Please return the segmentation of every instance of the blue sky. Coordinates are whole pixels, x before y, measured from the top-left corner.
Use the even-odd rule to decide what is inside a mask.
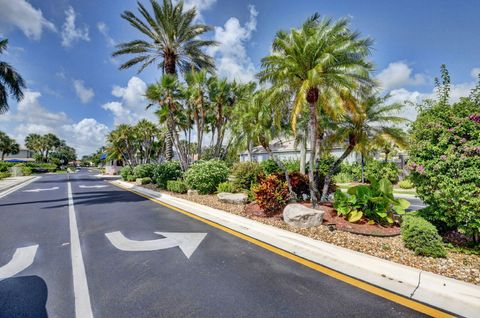
[[[114,44],[142,37],[119,17],[124,10],[136,11],[136,1],[124,0],[0,0],[0,35],[9,38],[9,51],[1,58],[13,64],[27,81],[28,87],[25,98],[21,103],[11,102],[11,110],[0,118],[0,129],[8,133],[22,143],[26,134],[54,132],[76,148],[80,155],[91,153],[103,144],[105,134],[118,123],[133,123],[142,118],[156,119],[151,112],[146,112],[142,93],[148,83],[153,83],[161,74],[154,67],[138,75],[135,69],[120,72],[118,65],[124,58],[111,59]],[[391,101],[417,101],[432,95],[433,81],[442,63],[447,64],[454,84],[452,94],[453,99],[466,94],[475,84],[475,76],[480,70],[480,18],[480,0],[453,1],[439,0],[406,1],[272,0],[243,1],[237,0],[188,0],[185,5],[198,7],[202,21],[216,28],[207,35],[223,43],[208,52],[216,58],[219,75],[242,81],[252,80],[260,65],[260,59],[269,52],[272,38],[278,30],[296,27],[315,11],[333,18],[350,17],[353,28],[375,39],[371,58],[376,67],[376,75],[384,91],[392,94]],[[415,115],[413,109],[406,109],[406,115],[412,119]]]

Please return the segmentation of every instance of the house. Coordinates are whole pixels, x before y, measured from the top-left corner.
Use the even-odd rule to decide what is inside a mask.
[[[300,160],[300,146],[295,147],[295,143],[294,140],[274,140],[270,145],[271,150],[276,157],[283,161],[294,160]],[[262,146],[258,146],[253,148],[251,152],[252,156],[252,161],[261,162],[270,158],[270,156]],[[345,149],[337,145],[332,148],[331,154],[337,158],[341,156]],[[352,163],[357,161],[357,157],[355,153],[351,153],[345,160],[345,162]],[[245,151],[240,154],[240,162],[249,161],[249,155],[248,151]],[[307,145],[307,163],[309,159],[310,150]]]
[[[34,152],[27,149],[20,149],[20,150],[17,154],[13,154],[5,155],[3,161],[8,162],[32,162],[36,160],[33,158]]]

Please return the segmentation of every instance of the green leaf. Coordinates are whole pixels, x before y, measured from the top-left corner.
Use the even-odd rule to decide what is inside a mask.
[[[411,203],[405,199],[400,198],[400,199],[397,200],[398,204],[404,209],[406,209],[410,207]]]
[[[393,194],[393,187],[391,182],[387,179],[381,179],[379,182],[379,189],[384,195],[388,196],[392,196]]]
[[[348,221],[352,223],[356,222],[362,218],[363,214],[363,212],[355,210],[351,212],[348,217]]]

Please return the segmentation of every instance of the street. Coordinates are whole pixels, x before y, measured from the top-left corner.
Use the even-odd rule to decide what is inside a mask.
[[[422,316],[418,312],[316,271],[212,226],[163,206],[97,178],[85,170],[74,174],[45,175],[38,180],[0,199],[0,317],[260,317],[411,317]]]

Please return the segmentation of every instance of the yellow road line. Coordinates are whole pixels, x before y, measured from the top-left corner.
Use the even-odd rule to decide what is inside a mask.
[[[433,317],[456,317],[452,315],[435,308],[426,305],[416,301],[394,293],[375,286],[342,273],[336,271],[324,266],[308,260],[279,248],[241,233],[219,224],[194,214],[138,192],[115,183],[111,182],[113,185],[148,199],[156,203],[183,214],[247,241],[270,251],[315,270],[351,285],[404,306]]]

